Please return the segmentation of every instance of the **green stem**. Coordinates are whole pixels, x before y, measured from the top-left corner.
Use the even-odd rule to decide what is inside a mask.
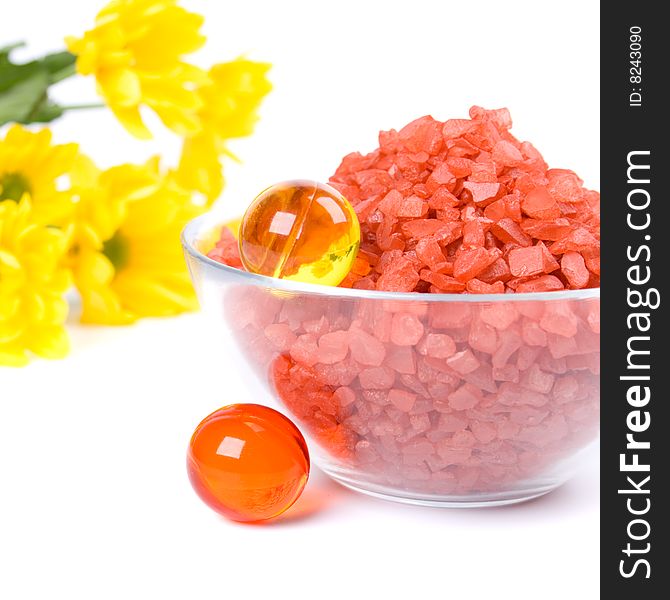
[[[105,103],[94,102],[96,103],[87,103],[67,105],[63,105],[62,104],[60,108],[64,111],[75,110],[81,110],[101,108],[105,107]]]

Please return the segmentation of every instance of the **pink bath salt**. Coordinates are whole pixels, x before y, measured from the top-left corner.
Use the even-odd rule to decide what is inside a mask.
[[[466,326],[470,322],[472,315],[472,308],[466,303],[456,302],[443,303],[435,303],[430,306],[430,326],[436,329],[453,329]]]
[[[496,385],[492,375],[492,369],[487,363],[482,363],[478,368],[471,372],[463,375],[463,380],[475,386],[484,392],[494,393],[496,390]]]
[[[519,368],[510,364],[506,364],[501,367],[494,367],[492,370],[492,374],[493,378],[497,381],[503,381],[517,383],[519,382]]]
[[[507,217],[505,217],[492,224],[491,231],[501,242],[515,244],[521,247],[532,246],[532,238],[522,230],[518,223]]]
[[[399,373],[404,374],[415,374],[417,369],[416,362],[415,352],[413,348],[409,346],[401,346],[393,345],[388,348],[384,363]]]
[[[564,289],[564,285],[558,278],[553,275],[544,275],[519,284],[516,288],[516,293],[531,293],[557,291]]]
[[[540,423],[550,414],[548,410],[539,408],[535,408],[531,406],[521,406],[511,409],[510,416],[511,420],[515,423],[522,426],[534,426]]]
[[[562,169],[549,169],[546,174],[549,180],[548,188],[553,197],[559,201],[571,203],[578,202],[583,198],[584,192],[582,186],[583,182],[573,171]]]
[[[509,419],[503,417],[499,419],[496,423],[497,431],[497,437],[502,440],[513,439],[517,435],[520,430],[520,425]]]
[[[494,146],[492,152],[492,157],[495,162],[501,165],[511,167],[517,166],[519,163],[523,162],[523,156],[520,150],[511,142],[504,140],[499,140]]]
[[[313,334],[310,333],[299,336],[297,339],[292,345],[290,349],[291,358],[297,362],[311,367],[319,361],[319,352],[317,342],[317,337]]]
[[[480,307],[480,317],[483,322],[492,326],[498,330],[507,330],[518,318],[519,314],[515,307],[512,303],[502,302],[494,302],[489,304],[485,304]]]
[[[435,432],[439,434],[444,433],[448,433],[450,434],[468,427],[469,422],[464,413],[452,412],[440,414]],[[447,436],[439,435],[438,438],[442,439]],[[453,410],[450,407],[449,410]]]
[[[501,281],[497,281],[492,284],[486,283],[476,278],[473,278],[467,282],[466,287],[467,291],[472,294],[493,294],[504,293],[505,287]]]
[[[491,252],[482,247],[462,250],[458,253],[454,262],[454,277],[460,281],[464,282],[476,276],[499,257],[492,257]]]
[[[455,293],[462,292],[466,287],[464,283],[448,275],[437,273],[427,269],[424,269],[419,273],[422,280],[429,282],[443,293]]]
[[[578,319],[573,310],[570,304],[562,301],[553,302],[547,303],[544,314],[539,323],[540,327],[547,332],[556,334],[565,337],[572,337],[576,335],[577,331]]]
[[[579,227],[574,229],[563,238],[554,242],[549,248],[550,252],[555,255],[562,254],[568,251],[573,251],[580,252],[592,249],[599,248],[599,242],[591,232],[586,227]]]
[[[409,419],[411,428],[414,433],[423,433],[429,430],[432,426],[431,420],[428,414],[410,415]]]
[[[321,336],[318,341],[318,362],[325,364],[334,364],[345,359],[349,351],[348,341],[350,333],[344,331],[334,331]]]
[[[575,400],[579,389],[579,383],[575,377],[571,375],[565,375],[567,376],[557,378],[552,389],[552,394],[554,401],[558,404],[564,404]]]
[[[324,316],[318,319],[306,320],[302,322],[302,326],[306,333],[313,333],[320,336],[328,332],[330,328],[329,320]]]
[[[562,273],[568,281],[571,287],[575,289],[580,289],[586,287],[588,283],[590,275],[583,258],[578,252],[569,251],[562,255],[560,266]]]
[[[533,364],[528,369],[523,372],[520,382],[522,386],[542,394],[548,394],[551,390],[554,384],[555,378],[553,374],[543,372],[537,364]]]
[[[417,395],[400,389],[394,388],[389,391],[387,398],[390,403],[398,409],[404,412],[409,412],[414,406],[416,401]]]
[[[458,197],[451,193],[446,185],[440,185],[427,199],[430,210],[443,210],[450,207],[455,207],[459,205],[460,201]]]
[[[471,448],[476,445],[477,441],[476,438],[472,432],[466,429],[460,430],[454,433],[451,439],[452,445],[458,447],[466,447]]]
[[[395,371],[389,367],[385,366],[365,368],[357,375],[362,389],[388,389],[392,387],[395,381]]]
[[[495,200],[503,194],[505,189],[500,183],[484,182],[477,182],[467,181],[463,184],[463,188],[468,191],[473,202],[477,205],[483,206]]]
[[[521,227],[524,232],[533,238],[546,241],[556,241],[561,239],[567,235],[573,228],[568,219],[564,218],[559,218],[554,220],[528,219],[524,219],[521,224]]]
[[[404,199],[402,194],[397,189],[391,189],[378,204],[378,209],[388,217],[397,217],[399,211]]]
[[[557,341],[569,349],[571,353],[576,352],[576,342],[571,338],[565,338],[552,334],[548,334],[548,352],[542,352],[537,361],[540,367],[545,371],[560,375],[567,372],[567,365],[565,355],[557,357],[553,356],[552,349]]]
[[[440,265],[445,262],[445,256],[440,246],[433,237],[426,237],[418,241],[415,251],[418,259],[428,266],[431,270],[435,270]]]
[[[511,277],[511,273],[507,262],[504,258],[499,258],[488,267],[478,274],[478,279],[485,283],[492,284],[499,282],[506,283]]]
[[[533,219],[548,220],[557,219],[561,217],[561,212],[556,201],[549,192],[546,187],[540,186],[529,191],[521,201],[521,207],[524,213]]]
[[[444,227],[444,223],[441,220],[432,218],[426,218],[422,219],[417,219],[403,223],[401,227],[402,234],[406,237],[412,239],[420,239],[425,237],[434,235]]]
[[[489,224],[481,219],[475,218],[465,223],[463,227],[463,234],[462,247],[467,247],[471,248],[482,247],[485,245],[485,234]]]
[[[445,461],[446,465],[455,465],[464,464],[470,457],[472,453],[472,448],[465,446],[455,446],[450,442],[452,441],[444,439],[436,444],[436,449],[437,453],[442,460]]]
[[[600,302],[591,302],[589,308],[587,318],[587,322],[589,326],[593,332],[599,334],[600,332]]]
[[[420,320],[415,315],[406,313],[394,313],[391,328],[391,342],[399,346],[413,346],[417,344],[423,335],[424,331],[424,327]]]
[[[523,342],[529,346],[536,346],[543,347],[547,345],[547,336],[545,332],[536,321],[528,319],[524,319],[521,324],[521,333]]]
[[[354,391],[349,387],[345,386],[341,386],[333,392],[333,397],[338,403],[341,407],[345,407],[351,405],[356,399],[356,395]]]
[[[368,464],[376,462],[379,458],[379,454],[374,445],[369,440],[359,440],[356,444],[354,450],[357,461],[361,464]]]
[[[597,375],[600,374],[600,352],[595,353],[581,354],[568,356],[567,355],[566,360],[568,369],[577,371],[580,370],[588,370]]]
[[[599,248],[587,248],[583,250],[582,249],[581,253],[585,261],[586,268],[595,275],[600,276],[600,257]]]
[[[542,352],[542,347],[522,345],[517,352],[516,367],[523,372],[537,362],[538,358]]]
[[[418,272],[412,262],[404,257],[400,257],[378,278],[376,286],[378,290],[385,291],[408,292],[414,291],[415,288],[420,279]]]
[[[489,354],[493,354],[497,348],[498,340],[498,335],[495,328],[482,319],[474,319],[471,325],[468,338],[468,343],[472,349]]]
[[[474,407],[481,401],[481,395],[479,389],[469,383],[465,383],[451,394],[448,397],[449,406],[453,409],[459,411],[469,409]]]
[[[411,196],[403,200],[398,210],[397,215],[400,218],[422,218],[427,215],[429,208],[428,203],[417,196]]]
[[[478,442],[483,444],[487,444],[493,441],[497,437],[498,431],[495,424],[483,421],[477,421],[475,420],[470,423],[470,429]]]
[[[348,332],[349,336],[348,343],[351,352],[351,356],[360,364],[372,366],[378,366],[382,364],[386,355],[385,345],[374,336],[358,328],[351,328]]]
[[[510,251],[508,258],[511,274],[518,277],[525,277],[537,275],[545,272],[545,263],[542,251],[538,246],[523,248],[517,248]]]
[[[522,340],[520,334],[514,329],[511,328],[500,331],[499,336],[499,342],[498,347],[492,356],[491,363],[493,367],[503,367],[514,353],[522,346]]]
[[[443,147],[444,142],[442,132],[443,124],[429,116],[424,116],[413,121],[398,131],[398,138],[410,152],[424,152],[429,155],[434,155],[439,153]]]
[[[288,350],[294,344],[297,339],[297,337],[288,324],[282,323],[275,323],[265,327],[264,332],[265,336],[275,349],[281,351]]]
[[[548,348],[552,357],[557,359],[576,354],[578,351],[577,343],[574,337],[566,337],[566,336],[554,333],[550,333],[548,336]]]
[[[447,365],[459,374],[464,375],[473,371],[479,367],[480,363],[471,350],[467,349],[454,354],[445,360]]]
[[[425,336],[425,352],[428,356],[439,359],[445,359],[451,357],[456,351],[456,345],[452,338],[448,334],[430,333]]]

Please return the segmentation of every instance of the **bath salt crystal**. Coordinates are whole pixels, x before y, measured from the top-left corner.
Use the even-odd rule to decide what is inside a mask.
[[[395,407],[404,412],[409,412],[413,407],[416,401],[416,394],[397,389],[393,389],[389,391],[387,398],[389,402],[395,406]]]
[[[567,251],[562,257],[560,265],[562,273],[566,278],[572,288],[579,289],[586,287],[589,280],[589,271],[586,267],[584,259],[578,252],[572,251]]]
[[[392,387],[395,381],[395,371],[389,367],[385,366],[381,366],[377,367],[373,367],[362,370],[358,375],[361,388],[366,389],[388,389]]]
[[[546,188],[540,186],[529,191],[525,196],[521,202],[521,207],[524,213],[530,217],[535,219],[546,220],[551,220],[561,218],[561,212],[558,204]]]
[[[424,332],[424,327],[422,323],[415,315],[404,313],[394,313],[391,328],[391,341],[398,346],[413,346],[417,344],[422,337]]]
[[[386,355],[385,345],[374,336],[358,328],[353,328],[349,330],[348,344],[353,358],[359,363],[364,365],[377,366],[382,364]]]
[[[318,343],[318,362],[325,364],[334,364],[340,362],[345,359],[349,351],[348,341],[349,337],[348,333],[344,331],[333,331],[335,332],[326,333],[319,338]]]
[[[475,407],[481,399],[479,389],[472,385],[473,384],[466,383],[447,397],[450,407],[456,410],[464,410]]]
[[[453,355],[446,359],[446,364],[452,369],[462,375],[469,373],[477,369],[480,365],[480,361],[475,356],[469,348]]]
[[[334,397],[341,407],[345,407],[348,406],[354,402],[356,398],[356,393],[349,387],[343,386],[336,389],[333,393]]]
[[[417,369],[416,362],[415,353],[413,348],[409,346],[398,346],[394,345],[388,348],[384,363],[399,373],[404,374],[415,374]]]
[[[456,351],[456,345],[452,338],[446,334],[430,333],[426,335],[424,343],[422,347],[423,353],[433,358],[444,359],[451,357]]]

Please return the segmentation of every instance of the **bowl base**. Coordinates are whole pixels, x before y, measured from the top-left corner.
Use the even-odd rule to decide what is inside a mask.
[[[478,508],[497,507],[525,502],[547,494],[561,486],[565,482],[562,480],[546,480],[533,485],[514,490],[495,492],[483,492],[466,495],[453,495],[423,494],[412,491],[406,491],[358,480],[353,480],[341,472],[333,471],[320,465],[326,474],[338,483],[354,491],[383,500],[413,505],[443,508]]]

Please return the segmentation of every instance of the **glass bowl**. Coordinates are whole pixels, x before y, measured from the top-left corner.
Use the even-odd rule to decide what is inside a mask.
[[[515,503],[545,494],[569,479],[583,452],[599,435],[600,289],[542,293],[481,295],[397,293],[337,288],[292,282],[249,273],[219,263],[206,257],[221,224],[206,214],[189,223],[181,236],[186,258],[201,304],[210,319],[211,329],[241,362],[230,370],[262,384],[274,405],[294,419],[308,439],[314,462],[335,480],[358,491],[398,501],[439,506],[482,506]]]

